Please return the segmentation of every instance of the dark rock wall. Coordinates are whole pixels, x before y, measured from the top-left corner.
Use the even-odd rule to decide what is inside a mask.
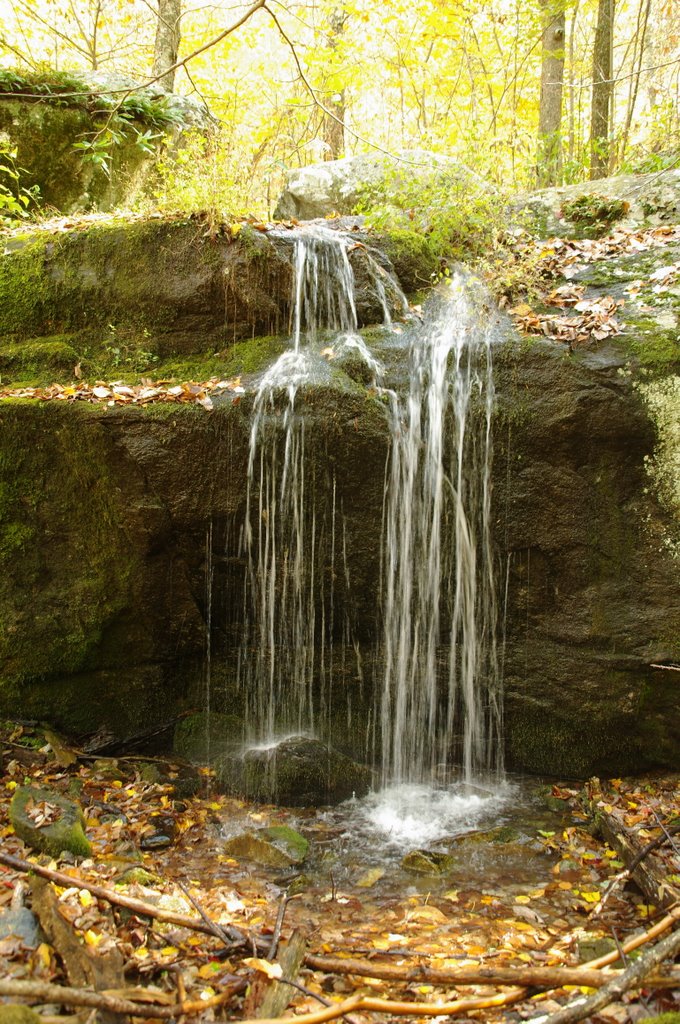
[[[503,574],[508,572],[507,644],[505,657],[507,750],[509,763],[517,768],[582,776],[594,772],[614,772],[676,762],[680,748],[680,703],[676,673],[649,667],[680,657],[680,572],[663,540],[667,517],[652,495],[644,461],[654,451],[655,433],[641,398],[614,364],[590,365],[540,342],[525,348],[510,347],[496,364],[499,404],[495,453],[495,505]]]

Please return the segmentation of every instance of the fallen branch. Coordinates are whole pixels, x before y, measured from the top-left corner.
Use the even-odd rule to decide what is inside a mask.
[[[326,1009],[307,1014],[298,1015],[289,1019],[296,1024],[318,1024],[341,1017],[352,1011],[362,1011],[413,1016],[446,1016],[468,1011],[506,1005],[520,1000],[525,994],[525,989],[512,989],[505,994],[483,998],[474,998],[462,999],[447,1003],[421,1003],[399,1002],[360,996],[351,997]],[[282,1024],[282,1018],[253,1018],[239,1022],[239,1024]]]
[[[14,856],[0,852],[0,863],[23,873],[33,873],[49,880],[62,887],[84,889],[98,898],[115,905],[121,906],[137,914],[215,937],[218,926],[213,923],[207,924],[204,920],[173,912],[110,890],[81,878],[35,864]],[[270,941],[253,936],[239,928],[230,925],[222,929],[228,936],[234,949],[242,947],[252,947],[254,942],[261,950],[267,950]]]
[[[171,1005],[154,1005],[146,1001],[142,1002],[90,990],[66,987],[48,983],[0,979],[0,996],[27,999],[39,1004],[53,1003],[64,1006],[81,1006],[139,1017],[161,1019],[176,1018],[182,1015],[197,1015],[212,1007],[217,1007],[227,1002],[236,994],[244,989],[247,983],[245,979],[239,979],[223,992],[209,999],[189,1001]]]
[[[680,928],[660,942],[629,967],[618,977],[591,996],[576,1000],[552,1015],[530,1018],[534,1023],[545,1022],[545,1024],[573,1024],[600,1011],[605,1007],[618,1000],[628,991],[639,986],[651,972],[657,966],[664,960],[674,957],[680,950]]]
[[[548,990],[570,985],[597,988],[604,986],[620,975],[622,971],[605,971],[585,965],[577,967],[555,967],[523,966],[502,968],[494,967],[481,967],[442,969],[435,969],[424,966],[406,967],[387,964],[306,954],[305,966],[330,974],[353,975],[405,983],[424,983],[436,985],[487,985],[491,986],[520,985]],[[659,987],[672,987],[678,984],[678,974],[658,977]]]

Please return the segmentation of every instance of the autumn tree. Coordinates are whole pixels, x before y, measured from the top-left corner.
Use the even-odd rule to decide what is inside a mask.
[[[609,172],[610,150],[610,124],[612,113],[613,83],[613,45],[615,0],[598,0],[597,21],[593,52],[591,116],[590,129],[590,178],[595,179],[605,176]]]
[[[157,77],[160,85],[168,92],[172,92],[174,88],[175,73],[174,66],[177,63],[180,41],[181,0],[158,0],[158,3],[152,74]]]
[[[537,183],[542,186],[556,185],[560,182],[562,161],[561,146],[562,101],[565,59],[565,19],[564,0],[541,0],[543,18],[537,161],[536,171]]]

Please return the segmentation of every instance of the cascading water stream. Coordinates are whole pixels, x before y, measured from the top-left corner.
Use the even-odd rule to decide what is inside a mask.
[[[246,700],[247,730],[251,741],[266,743],[289,732],[327,733],[325,718],[329,710],[324,687],[332,669],[334,620],[333,581],[336,575],[338,510],[333,479],[320,481],[307,456],[305,419],[295,409],[299,386],[310,380],[320,357],[312,348],[321,329],[333,332],[339,346],[351,347],[371,358],[357,330],[353,272],[347,253],[351,240],[341,232],[311,225],[299,231],[295,240],[292,309],[292,345],[262,378],[255,397],[250,440],[245,524],[242,542],[247,561],[245,627],[238,674]]]
[[[462,764],[464,781],[502,771],[500,679],[496,648],[496,600],[490,520],[491,419],[493,401],[492,336],[461,277],[456,276],[434,322],[427,323],[409,346],[409,393],[403,397],[388,391],[392,446],[386,489],[383,566],[384,669],[380,708],[384,783],[435,781],[439,769],[455,761]]]
[[[383,625],[382,686],[377,683],[376,718],[381,736],[383,783],[444,783],[441,768],[460,763],[465,782],[502,775],[500,678],[496,647],[496,595],[490,523],[491,418],[494,397],[491,354],[494,339],[467,279],[455,277],[435,316],[419,329],[408,328],[408,383],[401,391],[383,389],[392,441],[385,489],[380,600]],[[290,347],[262,378],[254,400],[242,549],[247,562],[243,634],[238,675],[245,699],[248,743],[270,745],[286,734],[303,732],[331,739],[331,690],[336,640],[360,654],[348,627],[348,612],[335,603],[334,580],[342,579],[345,596],[351,591],[345,548],[344,519],[334,477],[309,441],[305,420],[296,405],[299,388],[329,370],[318,351],[321,330],[324,344],[362,360],[379,386],[383,369],[357,331],[353,270],[346,252],[352,241],[339,232],[318,226],[299,230],[295,242]],[[376,273],[375,292],[380,295],[381,273]],[[439,801],[435,814],[442,820],[445,812]]]

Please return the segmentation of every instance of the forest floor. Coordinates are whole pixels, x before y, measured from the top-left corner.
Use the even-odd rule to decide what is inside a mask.
[[[538,1018],[553,1021],[585,1019],[620,1024],[680,1008],[679,975],[665,980],[654,965],[644,970],[645,977],[589,1015],[585,999],[621,974],[601,966],[601,955],[613,947],[612,960],[639,935],[641,960],[678,926],[677,886],[680,881],[680,845],[674,835],[680,819],[680,774],[552,786],[547,796],[554,807],[563,807],[560,828],[536,830],[539,870],[524,886],[521,871],[507,887],[497,877],[420,877],[412,886],[398,870],[391,881],[380,868],[335,878],[332,867],[310,879],[238,861],[225,852],[225,829],[292,823],[318,847],[335,840],[323,814],[248,804],[210,792],[210,774],[199,774],[199,793],[179,798],[171,781],[148,782],[150,761],[129,758],[97,759],[39,740],[30,729],[18,727],[5,735],[4,774],[0,791],[0,921],[25,901],[38,913],[45,932],[30,940],[10,933],[0,940],[0,996],[7,1001],[20,994],[51,1020],[88,1020],[95,1010],[79,1004],[78,993],[101,989],[99,1019],[123,1021],[123,1010],[138,1019],[239,1020],[286,1014],[311,1023],[344,1015],[351,1023],[432,1017],[504,1022]],[[93,855],[84,861],[33,854],[15,834],[7,816],[12,793],[20,785],[34,785],[79,796]],[[658,846],[642,858],[660,898],[654,902],[635,885],[620,852],[593,833],[592,814],[601,813],[635,843]],[[278,982],[285,959],[278,938],[291,949],[298,943],[301,966],[292,970],[292,985]],[[26,873],[26,860],[59,878],[37,887],[35,875]],[[586,1010],[566,1019],[555,1015],[581,1000]],[[111,986],[108,968],[115,961],[124,986]],[[168,843],[153,849],[161,821]],[[627,976],[636,960],[623,955]],[[286,998],[270,1002],[275,990]]]

